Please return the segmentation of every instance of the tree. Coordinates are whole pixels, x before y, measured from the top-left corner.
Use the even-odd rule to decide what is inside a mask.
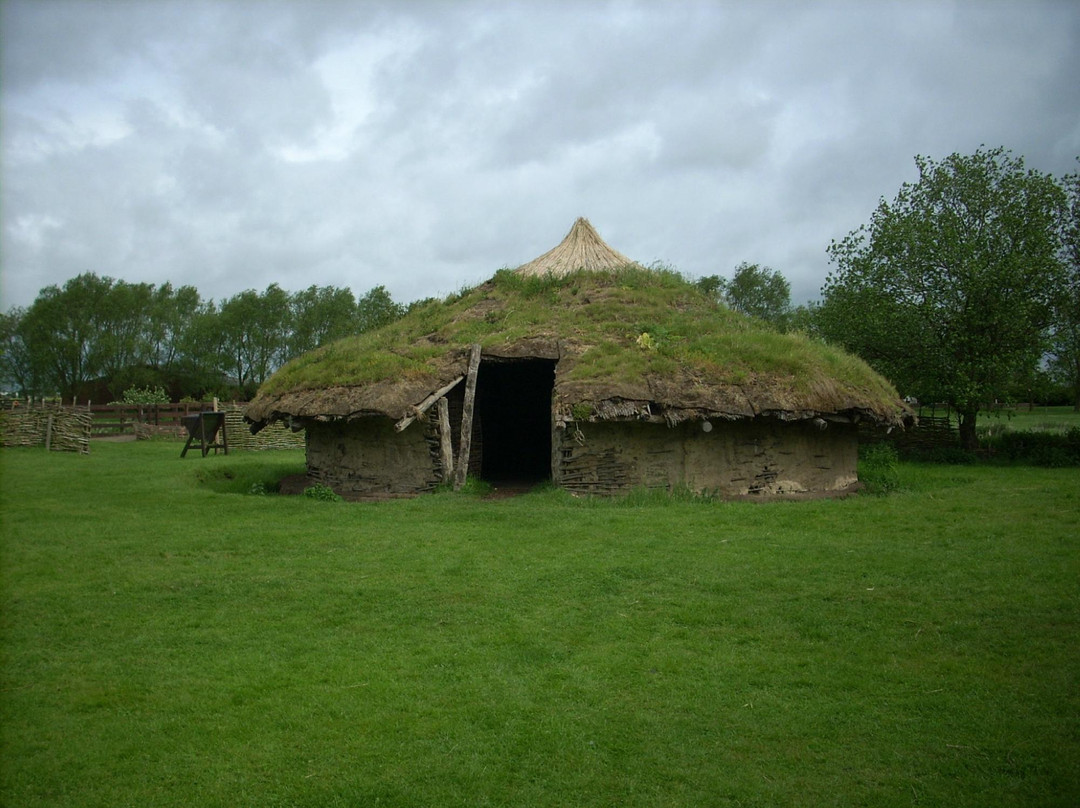
[[[351,291],[330,286],[321,287],[313,286],[293,294],[290,299],[292,314],[292,330],[288,351],[289,359],[314,349],[322,344],[357,332],[357,303]]]
[[[220,324],[226,352],[229,359],[228,367],[242,393],[247,397],[253,395],[258,386],[285,360],[291,327],[291,316],[288,294],[275,283],[270,285],[261,295],[253,290],[244,291],[225,301],[220,308]]]
[[[975,422],[980,405],[1002,396],[1012,381],[1032,371],[1041,358],[1063,274],[1060,254],[1064,193],[1053,177],[1026,168],[1005,149],[980,149],[970,156],[954,154],[939,162],[917,156],[918,181],[904,184],[893,202],[881,200],[870,221],[827,249],[835,269],[825,282],[818,323],[824,335],[859,354],[895,382],[902,392],[952,405],[959,413],[961,441],[966,448],[976,448]]]
[[[1063,229],[1063,260],[1066,270],[1066,276],[1060,294],[1055,302],[1054,321],[1049,356],[1049,368],[1054,378],[1070,390],[1074,411],[1080,412],[1080,173],[1065,177],[1063,183],[1068,202],[1066,217]]]
[[[153,290],[149,310],[145,357],[147,364],[163,377],[167,377],[181,360],[185,334],[191,328],[194,318],[203,306],[199,293],[193,286],[187,285],[174,289],[171,283],[167,282]]]
[[[190,396],[202,400],[225,393],[224,385],[226,370],[230,365],[230,352],[226,350],[226,338],[219,309],[212,300],[197,305],[178,337],[176,370],[177,397]]]
[[[37,395],[39,391],[39,372],[23,334],[26,315],[26,310],[20,307],[14,307],[6,313],[0,313],[0,382],[5,392],[16,392],[21,396]]]
[[[77,396],[81,389],[101,376],[109,351],[107,336],[102,330],[101,313],[112,309],[108,298],[115,282],[110,278],[84,273],[66,282],[62,288],[54,285],[43,288],[24,316],[21,332],[28,348],[31,361],[38,370],[38,392],[44,394],[59,393],[68,397]]]
[[[400,318],[404,314],[405,308],[394,301],[383,285],[379,285],[370,290],[357,301],[357,332],[362,333],[390,323]]]
[[[146,369],[149,357],[154,286],[143,283],[132,284],[122,281],[115,281],[102,297],[92,317],[92,324],[101,345],[100,375],[105,381],[113,398],[118,397],[124,389],[137,384],[150,384]]]
[[[729,280],[716,276],[707,276],[697,281],[697,286],[708,295],[727,305],[734,310],[755,317],[771,324],[779,330],[786,330],[791,312],[790,284],[779,271],[742,261],[736,268],[733,277]]]

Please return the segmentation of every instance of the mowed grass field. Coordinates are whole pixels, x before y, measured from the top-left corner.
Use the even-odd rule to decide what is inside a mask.
[[[1080,803],[1080,470],[900,465],[901,491],[886,497],[767,504],[678,501],[644,496],[618,501],[574,500],[554,490],[499,501],[449,494],[378,504],[351,504],[248,493],[303,466],[299,452],[180,458],[178,444],[95,444],[89,457],[16,449],[1,451],[0,804],[14,806],[1072,806]]]
[[[1016,408],[1004,408],[996,412],[981,412],[977,422],[979,426],[1018,431],[1064,432],[1073,428],[1080,428],[1080,415],[1070,406],[1042,406],[1031,408],[1022,407]]]

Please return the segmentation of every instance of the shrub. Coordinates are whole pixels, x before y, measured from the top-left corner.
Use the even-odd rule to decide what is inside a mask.
[[[858,467],[858,477],[870,494],[885,495],[899,488],[899,476],[897,468],[898,457],[896,448],[890,443],[876,443],[860,447],[860,455]]]
[[[1073,427],[1063,434],[1043,431],[1011,431],[987,438],[983,445],[987,453],[993,458],[1010,462],[1049,467],[1061,467],[1080,466],[1080,428]]]
[[[166,404],[170,403],[169,398],[163,387],[158,386],[152,388],[148,386],[144,388],[134,387],[128,388],[124,391],[120,401],[111,403],[118,404],[132,404],[139,405]]]
[[[328,502],[340,502],[344,499],[328,486],[321,484],[317,484],[304,489],[303,496],[312,499]]]

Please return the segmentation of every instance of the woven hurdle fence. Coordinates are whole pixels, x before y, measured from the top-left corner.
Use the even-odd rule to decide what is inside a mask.
[[[22,406],[0,411],[0,442],[4,447],[23,446],[45,446],[47,450],[89,454],[93,416],[84,409],[72,408],[46,403]]]
[[[246,451],[261,451],[283,449],[305,449],[305,431],[294,432],[279,422],[266,427],[256,434],[252,435],[248,423],[243,420],[242,408],[226,408],[225,424],[230,452],[235,450]]]
[[[243,420],[243,405],[224,405],[219,410],[226,412],[225,427],[230,454],[237,451],[265,451],[283,449],[303,449],[305,445],[305,435],[303,431],[295,432],[278,423],[268,426],[255,435],[251,433],[248,423]],[[188,437],[187,429],[181,424],[156,425],[136,422],[133,428],[137,440],[164,439],[183,441]]]

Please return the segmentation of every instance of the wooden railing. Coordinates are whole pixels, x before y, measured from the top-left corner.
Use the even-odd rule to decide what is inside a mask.
[[[162,404],[136,404],[76,405],[85,408],[93,415],[93,435],[121,435],[133,432],[137,423],[156,427],[181,428],[183,417],[194,413],[240,407],[243,403],[209,401]]]

